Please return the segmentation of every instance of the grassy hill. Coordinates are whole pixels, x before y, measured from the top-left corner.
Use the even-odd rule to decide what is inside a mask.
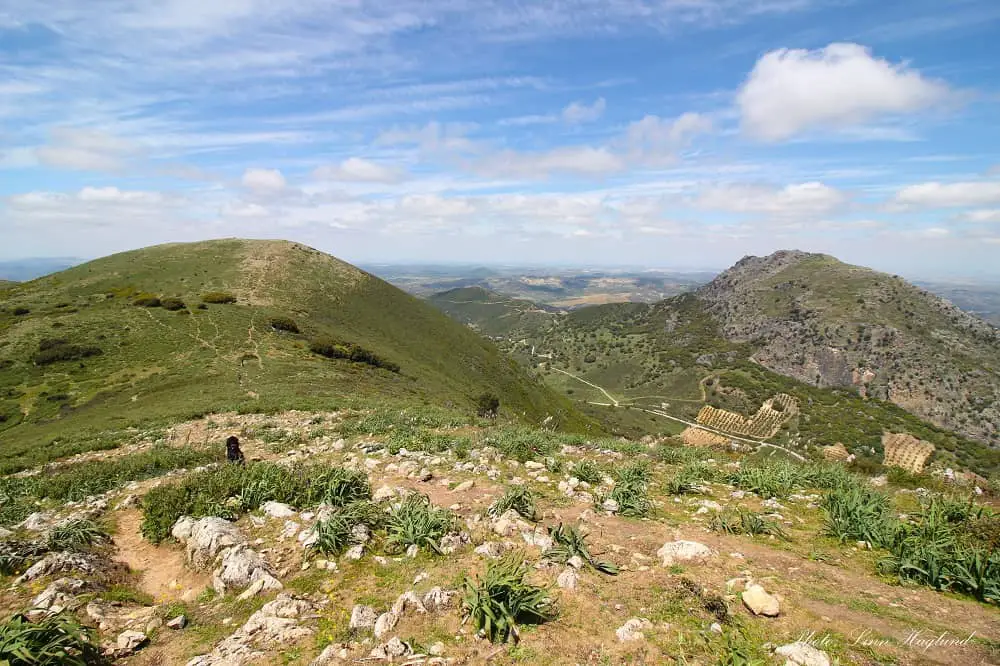
[[[778,252],[767,257],[747,257],[697,292],[727,339],[754,345],[753,359],[769,369],[819,387],[850,387],[866,395],[889,401],[938,425],[984,442],[1000,445],[1000,330],[898,277],[842,263],[830,256],[797,252]]]
[[[0,435],[9,466],[107,445],[108,431],[223,410],[329,409],[341,404],[387,400],[472,409],[475,396],[490,389],[501,398],[501,416],[537,423],[551,415],[557,426],[580,429],[588,424],[566,399],[555,396],[484,339],[427,304],[350,265],[303,245],[279,241],[221,240],[197,243],[164,245],[115,255],[3,290],[0,319]],[[310,350],[312,342],[320,338],[353,345],[355,360],[324,357]]]
[[[438,293],[426,298],[429,302],[453,318],[490,337],[515,335],[518,331],[543,329],[551,325],[562,311],[558,308],[537,304],[532,301],[510,297],[479,287],[464,287]]]

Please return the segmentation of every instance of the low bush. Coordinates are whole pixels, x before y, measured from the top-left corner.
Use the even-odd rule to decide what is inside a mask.
[[[34,364],[41,366],[63,361],[73,361],[100,355],[104,352],[98,347],[91,345],[82,345],[72,344],[61,338],[56,339],[44,339],[40,341],[38,350],[31,359]]]
[[[147,293],[143,293],[136,296],[132,301],[133,305],[140,307],[154,308],[162,305],[161,299],[156,295]]]
[[[166,297],[161,299],[160,303],[163,308],[169,311],[176,311],[184,309],[186,305],[182,299],[174,297]]]
[[[8,618],[0,624],[0,664],[7,666],[93,666],[106,663],[93,630],[79,624],[71,613],[64,612],[35,621],[30,620],[25,614],[19,613]]]
[[[616,484],[608,497],[618,504],[618,513],[623,516],[636,517],[643,517],[648,515],[652,509],[652,503],[649,499],[648,492],[649,471],[647,466],[641,462],[627,465],[617,472]]]
[[[525,624],[540,624],[554,619],[557,615],[554,603],[547,590],[525,581],[530,569],[515,552],[495,562],[489,563],[483,576],[474,580],[466,577],[463,584],[463,609],[466,617],[470,618],[475,631],[494,643],[504,643],[512,639],[516,644],[520,637],[519,626]]]
[[[337,509],[327,518],[319,522],[316,527],[316,542],[311,546],[312,550],[323,555],[338,556],[352,546],[363,541],[362,534],[378,529],[384,521],[384,514],[378,506],[368,501],[360,501]],[[364,526],[368,530],[358,530],[359,526]]]
[[[279,316],[277,317],[273,317],[269,320],[269,324],[273,330],[294,333],[300,333],[300,329],[295,321],[288,317]]]
[[[338,341],[327,338],[313,340],[310,345],[310,350],[314,353],[332,359],[342,359],[357,363],[365,364],[398,373],[400,369],[399,365],[381,358],[371,351],[353,343]]]
[[[488,515],[495,518],[500,516],[512,509],[527,520],[537,521],[537,511],[534,493],[527,486],[520,484],[514,484],[507,487],[503,495],[493,502],[487,511]]]
[[[201,299],[203,303],[214,304],[229,304],[237,302],[236,296],[230,292],[222,291],[212,291],[202,294]]]
[[[14,308],[11,311],[14,316],[24,316],[30,314],[31,310],[27,307],[19,306]]]
[[[481,438],[481,444],[494,447],[506,457],[523,462],[530,460],[543,458],[547,455],[553,453],[560,440],[560,434],[520,427],[508,427],[489,431]]]

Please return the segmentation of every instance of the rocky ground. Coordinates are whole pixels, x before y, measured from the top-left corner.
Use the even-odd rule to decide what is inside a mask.
[[[488,446],[438,452],[395,450],[379,437],[341,432],[345,414],[288,413],[275,415],[216,415],[170,428],[160,446],[220,446],[227,434],[241,434],[247,460],[294,464],[300,460],[365,471],[379,505],[390,507],[417,492],[456,515],[455,528],[432,546],[395,551],[362,528],[342,555],[327,557],[315,552],[316,526],[331,514],[330,506],[292,506],[271,500],[233,522],[217,517],[182,517],[171,528],[171,538],[155,546],[141,535],[142,498],[151,488],[178,481],[194,471],[180,470],[60,507],[42,506],[6,538],[39,539],[70,519],[94,518],[110,530],[113,541],[95,553],[49,552],[4,581],[3,610],[10,612],[31,608],[35,617],[69,611],[98,630],[104,654],[121,664],[300,664],[395,663],[418,664],[506,663],[787,664],[1000,664],[1000,608],[925,588],[899,585],[874,573],[878,555],[863,543],[842,545],[822,535],[818,493],[804,488],[779,499],[766,499],[717,481],[706,481],[690,492],[673,495],[662,482],[692,460],[718,471],[741,464],[737,455],[699,448],[671,463],[652,455],[659,442],[645,442],[648,452],[565,444],[549,455],[519,462]],[[530,581],[546,589],[558,615],[546,623],[521,626],[519,643],[495,644],[477,635],[464,613],[463,584],[511,552],[530,566]],[[649,460],[652,509],[646,518],[627,517],[610,494],[616,470],[635,460]],[[572,525],[584,532],[591,556],[616,567],[617,575],[605,574],[578,556],[561,562],[546,555],[554,545],[549,527]],[[740,536],[711,529],[714,515],[739,507],[759,513],[782,529],[779,535]],[[536,521],[510,510],[490,514],[490,507],[512,483],[527,486],[537,499]],[[132,455],[152,443],[141,442],[117,450],[87,455],[92,460]],[[580,461],[594,462],[599,473],[589,483],[575,476]],[[471,437],[475,427],[434,429],[436,435]],[[893,489],[904,503],[914,490]]]

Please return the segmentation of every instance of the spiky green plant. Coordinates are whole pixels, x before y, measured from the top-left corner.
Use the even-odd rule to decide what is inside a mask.
[[[770,535],[786,541],[790,540],[789,536],[777,522],[762,515],[741,507],[734,511],[727,511],[716,514],[710,524],[710,529],[728,534],[757,535]]]
[[[564,564],[568,562],[573,556],[578,556],[597,571],[610,575],[617,575],[620,571],[613,563],[596,560],[589,551],[586,541],[587,535],[574,527],[560,523],[556,527],[548,527],[548,533],[554,545],[543,553],[543,559]]]
[[[72,550],[80,550],[91,546],[109,539],[109,534],[98,524],[92,520],[86,519],[78,519],[59,525],[51,530],[46,539],[46,548],[51,551]]]
[[[332,467],[310,476],[305,502],[309,504],[320,502],[326,503],[336,506],[344,506],[372,498],[372,491],[367,474],[359,470],[350,470],[339,467]]]
[[[471,620],[474,629],[493,643],[504,643],[512,639],[516,644],[520,638],[520,624],[540,624],[555,618],[557,614],[554,603],[545,588],[531,584],[526,580],[529,570],[518,553],[512,553],[497,561],[491,562],[483,576],[473,579],[466,577],[463,583],[463,599],[464,621]]]
[[[594,462],[590,460],[581,460],[573,465],[570,469],[570,474],[580,480],[592,484],[597,484],[601,482],[602,478],[601,468]]]
[[[428,549],[440,555],[439,540],[453,529],[456,521],[450,511],[434,506],[426,495],[412,494],[403,499],[401,503],[391,511],[386,523],[386,548],[391,552],[401,552],[412,545]]]
[[[527,486],[520,484],[513,484],[508,486],[503,495],[493,502],[487,511],[488,515],[495,518],[500,516],[510,509],[514,510],[526,520],[537,521],[537,513],[534,493]]]
[[[827,493],[821,505],[825,513],[825,533],[843,542],[852,541],[866,541],[874,545],[884,545],[889,537],[890,527],[889,512],[890,508],[888,498],[884,495],[858,484],[852,484],[835,489]]]
[[[10,617],[0,625],[0,664],[7,666],[94,666],[105,662],[92,630],[79,624],[71,614],[65,613],[49,616],[34,622],[21,612]]]

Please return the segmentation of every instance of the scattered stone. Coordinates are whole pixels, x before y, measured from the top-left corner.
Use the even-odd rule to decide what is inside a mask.
[[[65,610],[75,608],[83,604],[79,601],[73,596],[80,593],[86,588],[86,583],[82,580],[75,578],[69,578],[63,577],[49,584],[31,603],[31,609],[27,614],[33,619],[49,615],[57,614]]]
[[[166,626],[171,629],[176,630],[180,630],[185,628],[187,624],[187,619],[185,615],[181,614],[171,619],[166,622]]]
[[[786,658],[786,665],[791,664],[798,666],[830,666],[830,661],[828,656],[825,652],[814,647],[804,642],[796,642],[778,647],[774,652],[778,655]]]
[[[707,546],[698,542],[682,540],[667,542],[657,551],[657,556],[661,558],[663,566],[671,566],[678,563],[686,563],[691,562],[700,563],[715,555],[714,551]]]
[[[757,584],[750,584],[742,594],[742,600],[745,606],[755,615],[762,615],[768,617],[775,617],[779,615],[780,609],[780,605],[777,599],[765,591],[764,588]]]
[[[431,645],[428,650],[428,654],[432,656],[439,657],[444,655],[446,648],[445,644],[440,641]]]
[[[524,468],[528,470],[541,470],[545,469],[545,464],[535,461],[529,461],[524,462]]]
[[[470,490],[475,487],[475,480],[468,480],[458,484],[451,492],[458,493],[465,492]]]
[[[246,538],[235,524],[218,517],[211,516],[202,518],[188,525],[189,518],[183,517],[175,524],[173,532],[175,538],[186,543],[186,550],[188,562],[196,568],[206,568],[222,550],[246,543]]]
[[[618,513],[620,509],[620,506],[618,502],[612,498],[608,498],[601,504],[601,508],[606,511],[613,514]]]
[[[489,559],[495,559],[500,557],[505,552],[509,550],[509,546],[504,542],[489,541],[482,544],[474,549],[475,553]]]
[[[567,564],[574,569],[579,570],[583,568],[584,564],[583,558],[578,555],[574,555],[567,560]]]
[[[98,599],[89,602],[85,609],[86,614],[91,621],[96,624],[100,630],[105,632],[118,631],[132,627],[145,627],[156,611],[156,607],[128,608]]]
[[[387,485],[381,485],[373,494],[373,500],[377,502],[392,500],[396,495],[395,490],[391,487]]]
[[[471,543],[471,536],[466,532],[460,532],[462,533],[445,535],[440,541],[439,548],[442,554],[452,554],[467,544]]]
[[[616,634],[620,642],[627,642],[645,640],[643,630],[647,630],[653,627],[652,623],[648,619],[642,618],[632,618],[616,630]]]
[[[539,528],[529,532],[522,532],[522,537],[527,544],[535,546],[544,551],[554,547],[554,541],[546,532]]]
[[[723,633],[723,629],[720,623],[714,621],[709,628],[711,632],[719,634]]]
[[[427,610],[422,602],[412,590],[404,593],[399,596],[392,606],[391,613],[401,618],[409,609],[420,614],[426,614]]]
[[[349,627],[353,630],[360,629],[366,630],[374,628],[378,618],[378,614],[373,607],[362,605],[355,605],[352,610]]]
[[[568,568],[561,573],[557,578],[557,584],[559,588],[570,590],[575,590],[576,588],[579,576],[574,568]]]
[[[398,637],[393,637],[389,642],[384,645],[378,646],[371,651],[370,656],[371,658],[391,661],[397,658],[406,656],[411,653],[409,646],[401,641]]]
[[[261,555],[256,551],[245,545],[241,544],[229,548],[223,551],[220,566],[213,572],[213,587],[218,594],[223,595],[234,589],[243,589],[257,583],[257,593],[269,590],[282,590],[282,585],[274,576],[273,572]]]
[[[412,544],[407,547],[405,554],[407,558],[413,559],[418,555],[419,551],[419,546],[416,544]]]
[[[344,558],[354,561],[358,561],[363,557],[364,553],[364,544],[356,544],[348,549],[345,553]]]
[[[96,555],[85,553],[58,552],[60,553],[50,553],[30,567],[14,581],[14,585],[19,585],[46,575],[75,572],[85,574],[94,573],[107,563],[103,561]]]
[[[269,501],[261,505],[261,509],[264,514],[272,518],[290,518],[296,515],[296,511],[286,504],[274,501]]]
[[[136,651],[148,642],[148,637],[143,632],[127,630],[118,635],[116,642],[117,650],[121,653],[128,654]]]
[[[398,623],[400,617],[396,614],[391,612],[386,612],[378,617],[373,628],[375,637],[380,639],[384,636],[392,631]]]
[[[422,600],[423,607],[429,612],[435,612],[447,609],[452,605],[453,599],[457,596],[457,592],[446,590],[436,586],[426,593]]]

